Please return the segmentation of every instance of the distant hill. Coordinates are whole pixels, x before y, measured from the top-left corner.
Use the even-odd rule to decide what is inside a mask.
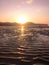
[[[31,22],[27,22],[27,23],[23,25],[30,26],[31,25],[32,26],[35,24]]]
[[[34,27],[32,28],[38,28],[38,27],[42,28],[49,27],[48,24],[37,24],[30,22],[26,22],[28,23],[22,24],[26,27],[32,27],[30,28]],[[0,26],[19,26],[22,25],[15,22],[11,23],[12,22],[0,22]]]
[[[0,26],[17,26],[21,25],[21,24],[14,22],[13,23],[9,22],[0,22]],[[27,26],[32,25],[34,24],[32,22],[28,22],[22,25],[29,25]]]
[[[13,22],[15,23],[7,22],[0,22],[0,26],[18,26],[20,24]]]

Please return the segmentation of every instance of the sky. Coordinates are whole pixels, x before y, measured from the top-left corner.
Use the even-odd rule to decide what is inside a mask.
[[[16,22],[17,21],[17,17],[21,15],[24,15],[28,17],[28,21],[35,23],[44,23],[49,24],[49,0],[0,0],[0,22]]]

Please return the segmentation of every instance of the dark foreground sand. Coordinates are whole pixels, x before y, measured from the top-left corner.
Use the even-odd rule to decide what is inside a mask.
[[[0,30],[0,65],[49,65],[49,35],[46,33],[49,31],[49,28],[47,32],[47,29],[46,31],[39,28],[38,30],[38,28],[34,29],[29,28],[31,29],[25,29],[22,33],[21,29],[17,29],[16,27],[9,26],[11,27],[7,26],[6,28],[6,26],[2,27],[1,25]],[[40,33],[41,30],[42,33]]]

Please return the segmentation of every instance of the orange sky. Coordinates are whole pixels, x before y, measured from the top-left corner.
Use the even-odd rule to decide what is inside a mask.
[[[17,16],[24,14],[23,15],[25,14],[28,18],[28,22],[29,21],[36,23],[44,23],[49,24],[49,0],[20,0],[22,1],[18,0],[0,0],[0,22],[16,22]]]

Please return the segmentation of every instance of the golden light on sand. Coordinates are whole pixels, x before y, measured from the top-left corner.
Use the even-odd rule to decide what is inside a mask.
[[[25,35],[24,34],[24,26],[21,26],[21,36]]]
[[[17,23],[24,24],[28,21],[28,20],[27,16],[18,16],[17,21]]]
[[[21,29],[22,33],[24,30],[24,26],[22,26]]]

